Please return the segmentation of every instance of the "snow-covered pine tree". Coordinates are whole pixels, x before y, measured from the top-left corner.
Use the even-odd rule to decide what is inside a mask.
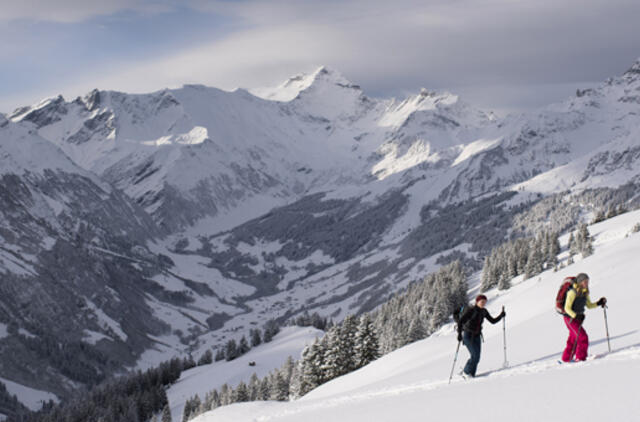
[[[250,348],[249,344],[245,336],[242,336],[242,337],[238,345],[237,354],[237,356],[241,356],[247,353],[250,349]]]
[[[260,380],[259,389],[259,400],[260,400],[264,401],[269,400],[270,394],[270,389],[269,380],[267,376],[265,376]]]
[[[195,396],[185,402],[185,405],[183,411],[183,417],[182,421],[184,422],[188,421],[198,415],[199,409],[200,411],[201,401],[197,393]]]
[[[230,404],[232,402],[231,397],[231,389],[227,383],[224,383],[220,388],[220,394],[219,392],[220,401],[220,405],[223,406]]]
[[[589,256],[593,254],[593,241],[588,229],[587,225],[584,223],[580,223],[578,230],[578,235],[581,241],[580,246],[580,252],[584,258]]]
[[[510,251],[506,248],[504,248],[500,257],[500,273],[497,286],[499,290],[505,290],[511,287],[512,272],[514,269],[510,263]]]
[[[278,333],[280,329],[276,321],[272,319],[270,319],[265,323],[263,333],[263,342],[267,343],[271,341],[276,334],[278,334]]]
[[[188,356],[183,359],[183,370],[185,370],[193,368],[196,366],[196,363],[192,355],[190,353]]]
[[[356,367],[358,368],[362,367],[375,360],[380,356],[378,338],[372,321],[369,315],[365,314],[360,318],[356,335],[355,344],[355,355]]]
[[[221,361],[225,359],[225,352],[223,348],[218,348],[215,355],[215,360],[216,362]]]
[[[198,360],[197,365],[200,366],[208,364],[211,364],[213,361],[212,351],[209,349],[207,349]]]
[[[238,385],[234,390],[233,395],[233,401],[236,402],[244,402],[249,401],[249,392],[247,387],[245,383],[241,381]]]
[[[249,400],[251,401],[255,401],[259,400],[259,391],[260,381],[256,373],[254,372],[250,378],[248,386],[249,394]]]
[[[581,245],[580,239],[576,236],[575,237],[574,232],[571,232],[568,243],[569,251],[569,252],[571,256],[576,255],[580,253]]]
[[[256,347],[262,343],[262,339],[261,337],[260,330],[256,329],[251,329],[250,331],[251,345],[252,347]]]
[[[554,267],[558,265],[558,261],[557,257],[561,250],[558,233],[554,232],[550,232],[549,239],[549,245],[547,259],[548,265]]]
[[[287,384],[287,389],[288,389],[295,371],[296,365],[294,359],[290,356],[289,355],[285,361],[285,362],[280,370],[280,372],[282,375]]]
[[[427,334],[426,330],[423,325],[421,318],[417,316],[414,316],[409,324],[406,342],[408,344],[425,338]]]
[[[203,402],[205,411],[209,411],[214,409],[220,406],[220,400],[218,391],[215,389],[205,396],[205,400]]]
[[[481,290],[484,291],[488,290],[496,285],[498,281],[499,277],[499,269],[496,264],[496,260],[497,250],[494,251],[485,257],[484,265],[483,267],[481,279]]]
[[[270,399],[278,401],[286,401],[289,396],[289,386],[288,382],[284,379],[283,375],[277,370],[270,378]]]
[[[327,333],[320,342],[317,338],[312,345],[306,347],[303,352],[299,370],[299,380],[297,383],[299,389],[296,393],[300,396],[302,396],[324,382],[323,370],[322,370],[321,366],[324,360],[325,350],[324,344],[326,344],[329,333]]]
[[[234,339],[230,339],[226,344],[225,349],[225,359],[228,361],[234,360],[238,355],[238,351],[236,342]]]
[[[525,268],[525,279],[529,279],[542,272],[543,268],[543,256],[541,248],[538,242],[532,241],[530,249],[526,267]]]
[[[162,411],[161,422],[172,422],[171,412],[168,404],[166,404],[163,409]]]

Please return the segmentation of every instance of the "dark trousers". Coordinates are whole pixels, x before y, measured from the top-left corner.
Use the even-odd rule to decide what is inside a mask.
[[[465,373],[474,377],[475,377],[477,368],[481,353],[481,335],[474,335],[466,331],[463,334],[463,343],[467,348],[470,354],[470,357],[466,363],[464,370]]]

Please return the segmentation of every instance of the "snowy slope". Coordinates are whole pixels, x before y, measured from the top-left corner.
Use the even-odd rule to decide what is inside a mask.
[[[284,327],[269,343],[264,343],[252,349],[244,355],[230,362],[222,361],[202,366],[196,367],[182,373],[180,379],[168,389],[167,393],[173,420],[181,420],[185,402],[197,394],[203,397],[208,392],[214,389],[219,389],[224,383],[234,387],[242,381],[248,382],[252,374],[256,373],[258,377],[263,377],[273,370],[280,368],[289,356],[298,360],[305,346],[311,344],[316,337],[320,337],[325,333],[312,327]],[[256,366],[249,366],[248,362],[256,362]]]
[[[0,382],[4,384],[9,394],[18,396],[25,406],[34,411],[40,410],[43,404],[50,401],[59,402],[59,399],[55,395],[48,392],[38,390],[24,386],[6,379],[0,378]]]
[[[327,383],[297,401],[285,403],[270,402],[238,404],[220,408],[199,417],[196,421],[313,421],[339,420],[360,421],[422,421],[426,417],[448,420],[467,420],[471,414],[478,421],[528,421],[576,419],[586,421],[611,420],[636,420],[640,410],[636,388],[640,370],[640,330],[635,311],[640,290],[637,280],[640,267],[637,257],[640,247],[640,233],[631,233],[632,227],[640,221],[640,211],[634,211],[589,227],[595,238],[595,254],[556,273],[548,271],[530,280],[518,282],[507,292],[490,291],[488,309],[495,315],[504,304],[507,310],[508,369],[501,369],[503,358],[501,326],[485,323],[483,353],[477,379],[465,382],[457,375],[449,386],[447,381],[456,344],[453,324],[446,325],[433,336],[400,349],[355,372]],[[600,308],[588,311],[585,327],[590,336],[590,353],[599,357],[582,363],[560,365],[556,362],[565,344],[567,333],[561,318],[553,311],[554,298],[562,277],[586,271],[591,277],[591,297],[607,296],[609,303],[608,315],[613,353],[599,356],[607,351],[603,313]],[[457,373],[469,354],[462,349],[456,368]]]

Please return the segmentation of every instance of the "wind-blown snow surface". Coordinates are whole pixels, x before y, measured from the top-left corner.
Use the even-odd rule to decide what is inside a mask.
[[[284,327],[270,342],[262,344],[254,348],[244,355],[230,362],[220,361],[207,365],[196,367],[182,373],[180,378],[167,392],[173,420],[180,422],[186,400],[197,394],[202,398],[208,392],[214,389],[218,389],[225,383],[233,387],[242,381],[248,382],[252,374],[256,373],[258,377],[263,377],[273,370],[282,366],[286,359],[290,356],[296,360],[300,358],[301,353],[305,346],[311,344],[317,337],[321,337],[325,333],[312,327],[294,327]],[[255,366],[249,366],[249,362],[255,362]]]
[[[437,420],[462,421],[471,417],[478,421],[530,421],[571,420],[590,421],[613,420],[627,421],[638,420],[640,403],[637,399],[637,388],[640,377],[640,324],[637,317],[637,302],[640,295],[639,273],[640,233],[631,233],[632,226],[640,221],[640,211],[634,211],[589,227],[596,240],[595,254],[556,273],[548,271],[530,280],[518,282],[507,292],[490,291],[488,308],[495,316],[503,305],[507,308],[507,336],[509,369],[503,369],[503,340],[501,326],[485,323],[483,353],[476,380],[465,381],[457,375],[449,386],[447,381],[456,345],[454,326],[449,323],[431,337],[395,351],[359,370],[323,385],[296,402],[261,402],[237,404],[216,409],[197,418],[196,422],[221,421],[412,421]],[[562,320],[554,311],[553,305],[557,289],[563,277],[585,271],[591,278],[590,289],[593,300],[606,295],[609,304],[608,317],[613,352],[608,355],[602,308],[589,310],[584,325],[590,337],[589,353],[596,357],[586,362],[561,365],[557,363],[568,334]],[[469,355],[463,347],[455,369],[457,374]]]

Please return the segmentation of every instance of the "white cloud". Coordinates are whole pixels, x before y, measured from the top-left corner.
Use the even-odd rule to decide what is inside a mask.
[[[94,87],[135,92],[143,92],[190,83],[201,83],[226,89],[274,84],[299,71],[310,70],[321,64],[332,66],[373,94],[386,95],[414,90],[421,86],[469,92],[475,98],[488,98],[484,105],[498,108],[517,107],[518,96],[522,96],[520,106],[527,107],[558,99],[552,87],[571,87],[578,81],[597,81],[622,72],[640,53],[636,17],[640,15],[640,2],[628,0],[566,0],[562,2],[543,0],[526,2],[511,0],[443,0],[434,1],[398,0],[391,2],[379,0],[324,1],[294,0],[261,1],[257,0],[227,1],[190,0],[188,5],[204,12],[213,12],[241,20],[245,24],[222,39],[202,42],[198,47],[142,62],[112,63],[109,69],[97,69],[89,74],[77,75],[72,85],[58,88],[67,96],[76,96]]]
[[[76,23],[97,16],[112,14],[122,10],[135,10],[143,12],[155,12],[168,10],[168,3],[163,1],[145,0],[0,0],[0,21],[8,21],[22,19],[41,21],[50,21],[64,23]]]

